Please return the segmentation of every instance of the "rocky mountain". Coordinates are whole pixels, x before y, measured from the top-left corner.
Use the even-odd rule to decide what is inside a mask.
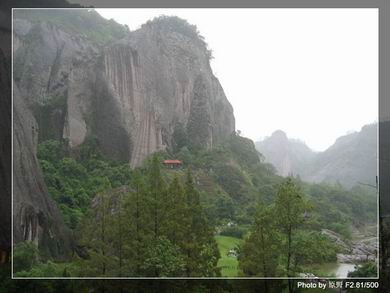
[[[377,174],[377,124],[371,124],[362,127],[360,131],[345,135],[337,139],[333,145],[323,152],[318,153],[303,177],[310,181],[317,182],[324,181],[339,182],[344,185],[350,187],[358,183],[370,184],[375,185],[375,177]]]
[[[264,155],[266,161],[274,165],[281,176],[287,176],[291,174],[302,174],[307,164],[314,158],[315,154],[304,142],[293,139],[289,139],[284,131],[277,130],[269,137],[264,140],[255,143],[256,149]]]
[[[156,151],[180,147],[183,136],[189,146],[211,148],[231,135],[235,129],[233,110],[217,78],[213,75],[210,65],[211,52],[195,27],[176,17],[160,17],[148,22],[138,30],[131,32],[125,27],[102,18],[93,10],[28,10],[19,10],[14,13],[14,49],[15,125],[14,132],[15,176],[20,178],[14,182],[14,206],[15,240],[31,239],[52,250],[53,244],[46,239],[53,237],[63,244],[60,249],[69,249],[69,239],[46,190],[36,158],[36,143],[49,139],[65,140],[76,154],[80,145],[90,136],[96,137],[101,151],[110,159],[127,160],[133,167],[141,165],[146,156]]]
[[[145,157],[152,152],[172,147],[175,143],[173,136],[176,129],[183,128],[192,142],[210,147],[232,133],[235,125],[232,107],[228,101],[218,80],[213,74],[209,64],[210,53],[205,43],[193,26],[178,18],[161,17],[144,25],[137,31],[125,33],[124,37],[117,41],[102,45],[92,41],[88,34],[80,35],[69,29],[63,29],[60,15],[45,22],[36,22],[17,18],[16,14],[15,29],[15,82],[19,87],[24,98],[34,113],[40,127],[40,139],[46,139],[51,137],[68,139],[71,147],[75,148],[81,144],[89,134],[96,135],[104,153],[112,158],[125,160],[129,160],[132,166],[139,166]],[[94,16],[95,11],[85,12]],[[193,127],[194,123],[203,127]],[[58,14],[70,12],[54,12]],[[80,15],[86,18],[90,15]]]
[[[362,127],[361,131],[352,133],[338,138],[333,145],[323,152],[316,153],[312,151],[303,143],[296,140],[288,139],[286,135],[281,131],[274,132],[272,136],[256,144],[257,149],[265,156],[266,160],[275,166],[281,176],[286,176],[290,174],[300,175],[302,179],[312,182],[320,182],[324,181],[333,182],[339,182],[345,186],[350,187],[358,183],[362,183],[375,185],[375,177],[377,173],[377,124],[372,124]]]

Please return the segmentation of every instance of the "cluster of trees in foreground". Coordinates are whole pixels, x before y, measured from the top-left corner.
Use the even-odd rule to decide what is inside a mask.
[[[199,195],[190,172],[186,173],[184,183],[175,175],[168,186],[161,174],[159,158],[155,156],[151,162],[146,176],[137,171],[133,175],[129,186],[113,189],[107,179],[105,190],[98,193],[92,203],[92,207],[81,222],[77,231],[79,242],[86,255],[85,259],[77,258],[70,264],[62,266],[49,262],[40,266],[34,265],[34,255],[37,251],[33,244],[21,243],[14,256],[15,268],[18,276],[44,276],[48,273],[66,276],[147,276],[155,277],[174,276],[220,276],[220,269],[217,265],[220,256],[214,237],[214,229],[209,225],[202,208]],[[240,276],[295,276],[302,271],[301,265],[330,261],[335,261],[337,246],[318,232],[311,230],[308,215],[311,208],[300,189],[291,179],[287,179],[280,187],[274,204],[266,206],[260,202],[257,209],[255,220],[238,254]]]
[[[184,184],[175,175],[168,185],[162,176],[160,168],[161,163],[158,156],[154,156],[147,173],[143,175],[140,171],[135,171],[128,187],[113,189],[108,180],[101,186],[102,190],[93,198],[92,207],[80,223],[76,232],[80,246],[80,253],[85,255],[85,259],[80,258],[75,260],[72,266],[68,267],[66,273],[73,276],[147,276],[151,277],[184,276],[188,277],[217,276],[221,275],[217,266],[219,253],[213,230],[208,224],[200,203],[199,193],[196,189],[190,170],[186,175]],[[17,264],[26,259],[23,254],[19,255],[16,248],[16,270],[26,268]],[[39,274],[39,269],[28,272],[22,271],[16,275],[25,276]]]
[[[14,271],[17,276],[220,276],[221,272],[217,262],[221,256],[214,236],[218,233],[230,234],[243,240],[241,247],[237,247],[238,276],[297,276],[301,272],[309,272],[311,265],[335,261],[338,247],[321,233],[321,228],[348,227],[357,212],[362,222],[366,221],[365,216],[369,214],[366,207],[372,207],[359,199],[366,195],[364,190],[345,191],[341,186],[317,185],[306,184],[297,178],[285,179],[274,174],[271,167],[260,161],[259,155],[250,141],[239,136],[234,136],[226,143],[211,150],[192,151],[183,146],[174,154],[160,153],[149,159],[141,168],[132,171],[127,162],[110,161],[98,151],[98,142],[92,137],[86,140],[76,153],[68,151],[66,142],[48,140],[38,145],[38,156],[49,192],[58,205],[66,224],[72,229],[78,244],[74,258],[66,263],[54,262],[45,252],[37,250],[32,243],[20,243],[14,249]],[[176,170],[160,169],[162,160],[171,156],[184,160],[184,167]],[[225,223],[235,223],[229,228]],[[337,199],[338,205],[330,205]]]
[[[254,223],[248,237],[246,239],[239,255],[239,266],[245,276],[256,276],[269,277],[282,276],[293,277],[298,275],[296,274],[303,271],[301,265],[335,261],[336,259],[337,246],[324,236],[317,231],[310,229],[309,212],[311,208],[300,189],[289,177],[284,184],[280,187],[274,204],[269,206],[260,203],[258,206]],[[289,281],[289,287],[291,293],[295,284]]]

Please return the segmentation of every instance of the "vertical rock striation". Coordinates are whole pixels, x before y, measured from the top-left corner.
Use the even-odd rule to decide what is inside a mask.
[[[88,134],[97,135],[102,151],[109,157],[115,159],[128,160],[132,166],[139,166],[147,155],[159,150],[172,149],[174,128],[179,124],[185,126],[194,145],[210,147],[229,136],[236,128],[232,109],[217,78],[213,75],[210,65],[210,53],[205,43],[187,23],[175,18],[161,18],[143,25],[141,29],[130,33],[124,38],[106,46],[97,46],[87,39],[62,31],[60,25],[43,22],[33,24],[23,19],[15,19],[15,82],[19,87],[23,98],[40,126],[39,140],[67,138],[71,147],[76,148],[83,142]]]
[[[111,104],[112,111],[116,111],[118,121],[114,124],[121,124],[120,132],[126,132],[126,141],[117,141],[120,146],[128,146],[128,153],[131,166],[139,166],[145,157],[153,152],[166,149],[171,149],[173,145],[173,132],[177,124],[185,125],[188,131],[195,128],[202,129],[205,133],[193,133],[194,143],[209,147],[229,136],[234,130],[234,119],[232,107],[227,100],[221,87],[211,70],[205,45],[196,41],[185,35],[178,33],[173,29],[166,28],[166,23],[156,23],[152,22],[145,25],[139,30],[129,35],[129,37],[105,49],[103,54],[98,82],[106,85],[96,95],[106,107]],[[106,139],[108,135],[118,136],[112,132],[105,131],[102,135],[101,143],[105,149],[112,150],[110,140]],[[191,126],[192,122],[196,123],[196,127]],[[107,142],[109,147],[104,146]]]
[[[100,149],[108,158],[128,161],[132,167],[139,166],[147,156],[156,151],[165,150],[171,151],[178,145],[175,141],[174,132],[180,126],[192,146],[209,148],[229,137],[235,129],[233,110],[217,78],[213,75],[210,65],[210,52],[195,28],[185,21],[175,17],[160,17],[143,25],[138,31],[121,33],[123,27],[103,19],[96,14],[84,11],[18,11],[14,15],[14,82],[16,90],[14,109],[14,163],[14,202],[15,238],[16,242],[28,239],[49,250],[48,255],[60,254],[59,250],[69,250],[71,243],[58,212],[46,189],[36,157],[36,146],[39,141],[52,139],[68,141],[70,149],[76,151],[89,135],[97,137]],[[49,239],[59,239],[64,245],[60,247]],[[114,34],[107,39],[107,30]]]

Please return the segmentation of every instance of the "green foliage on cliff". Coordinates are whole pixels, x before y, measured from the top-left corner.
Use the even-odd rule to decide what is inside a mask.
[[[93,9],[81,9],[77,10],[73,9],[52,10],[49,14],[46,10],[40,10],[15,10],[14,17],[28,20],[34,23],[42,23],[44,22],[59,27],[66,32],[85,38],[99,45],[103,45],[116,40],[123,38],[128,31],[127,27],[119,24],[112,19],[107,20],[102,17]]]
[[[173,136],[173,150],[175,153],[180,151],[182,148],[186,148],[188,146],[189,140],[189,139],[184,126],[180,123],[177,123],[174,129]]]
[[[204,37],[200,33],[196,25],[190,24],[187,20],[174,16],[161,15],[156,17],[142,25],[142,27],[147,26],[153,26],[158,29],[177,33],[190,38],[193,42],[198,44],[205,48],[207,57],[209,60],[213,58],[212,54],[212,50],[209,49],[206,43]]]
[[[80,148],[78,153],[71,154],[67,149],[66,141],[48,140],[39,144],[37,154],[48,190],[53,199],[57,202],[65,222],[70,228],[74,229],[77,225],[82,217],[90,206],[91,200],[96,193],[104,189],[105,183],[108,180],[112,187],[118,187],[129,183],[131,175],[131,170],[127,162],[122,162],[108,161],[103,159],[97,148],[97,143],[96,138],[90,137],[86,141]]]
[[[39,133],[38,137],[40,142],[51,139],[57,140],[61,138],[62,133],[58,131],[58,127],[63,124],[66,114],[67,109],[66,106],[67,101],[66,97],[62,96],[44,96],[33,108],[33,113],[38,125]]]
[[[212,135],[210,128],[211,120],[207,105],[208,101],[208,96],[205,82],[200,74],[196,79],[194,85],[194,97],[191,103],[189,119],[187,123],[188,145],[191,151],[198,151],[206,148],[210,148],[209,142],[210,142]]]

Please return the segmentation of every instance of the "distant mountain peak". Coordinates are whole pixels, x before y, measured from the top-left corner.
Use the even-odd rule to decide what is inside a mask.
[[[305,180],[315,182],[327,181],[334,182],[342,182],[345,186],[350,187],[354,185],[359,181],[364,182],[371,182],[375,179],[376,171],[377,129],[377,123],[371,123],[363,126],[360,131],[355,131],[338,137],[333,145],[323,152],[314,152],[303,142],[299,140],[288,138],[285,132],[278,130],[274,131],[271,136],[261,141],[256,143],[257,150],[263,154],[266,161],[275,166],[280,176],[286,176],[290,174],[298,174]]]
[[[271,136],[272,137],[283,137],[287,138],[287,134],[283,131],[279,129],[275,131],[274,131]]]
[[[256,148],[265,156],[265,160],[275,166],[279,174],[279,175],[286,176],[290,174],[297,174],[301,172],[300,167],[303,163],[309,160],[313,156],[313,151],[303,142],[299,140],[295,139],[289,139],[287,135],[284,131],[280,130],[275,130],[270,137],[268,137],[261,141],[256,143]]]

